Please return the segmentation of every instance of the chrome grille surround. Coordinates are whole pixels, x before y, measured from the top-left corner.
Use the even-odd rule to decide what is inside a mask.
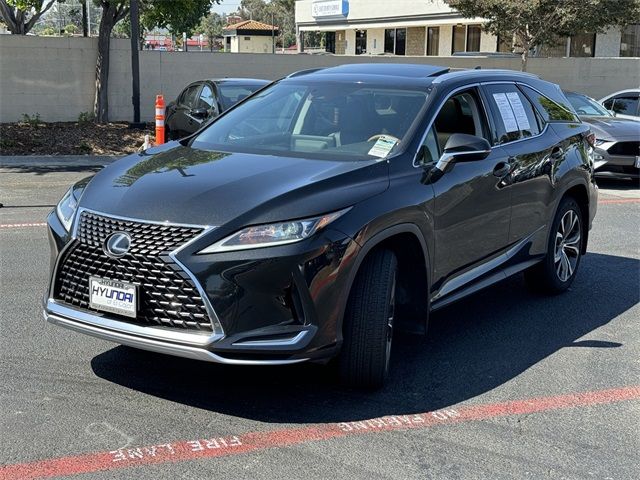
[[[76,213],[72,239],[59,255],[51,287],[52,297],[57,303],[85,311],[98,316],[107,316],[119,322],[147,327],[159,327],[163,330],[195,335],[209,335],[208,343],[218,340],[225,335],[213,308],[196,278],[175,256],[178,252],[203,235],[211,231],[214,227],[155,222],[115,216],[82,208]],[[139,290],[139,313],[136,319],[100,312],[89,308],[89,290],[88,279],[91,275],[136,284]],[[118,231],[130,233],[132,240],[131,249],[121,258],[112,258],[105,253],[103,246],[107,236]]]

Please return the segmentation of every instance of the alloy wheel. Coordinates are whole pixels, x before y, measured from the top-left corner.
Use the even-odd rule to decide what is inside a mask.
[[[581,229],[580,220],[577,212],[571,209],[564,214],[559,224],[556,234],[554,257],[554,264],[556,273],[559,279],[564,282],[571,278],[576,268],[580,253]]]

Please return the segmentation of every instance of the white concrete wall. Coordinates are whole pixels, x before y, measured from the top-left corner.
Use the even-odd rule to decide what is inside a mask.
[[[97,39],[0,35],[0,122],[19,121],[23,114],[39,113],[44,121],[76,121],[80,112],[93,110]],[[162,92],[168,101],[175,98],[185,85],[196,80],[211,77],[251,77],[276,79],[298,70],[349,63],[377,62],[434,64],[460,68],[472,68],[480,64],[485,68],[506,68],[520,70],[519,58],[358,56],[243,54],[196,52],[176,52],[140,51],[142,120],[149,121],[153,120],[155,95]],[[564,88],[583,92],[597,98],[624,88],[639,87],[640,58],[532,58],[529,70],[545,79],[558,83]],[[132,120],[130,59],[129,40],[112,39],[109,88],[110,116],[112,120]],[[450,49],[450,42],[445,29],[441,27],[440,45]],[[349,41],[349,48],[354,49],[355,37]]]
[[[273,48],[272,41],[272,37],[262,36],[245,36],[241,35],[237,37],[238,41],[238,48],[237,52],[242,53],[271,53]]]
[[[443,57],[450,56],[452,52],[453,26],[451,25],[444,25],[439,27],[439,56]]]
[[[345,33],[346,40],[345,55],[355,55],[355,46],[356,42],[355,41],[356,37],[355,34],[355,30],[346,30]]]
[[[596,35],[595,50],[595,57],[617,57],[620,55],[621,35],[621,31],[619,27],[609,29],[606,33]],[[640,72],[637,73],[640,77]]]
[[[480,52],[497,52],[497,36],[491,34],[484,31],[481,32],[480,47]]]
[[[367,29],[367,53],[370,54],[375,55],[384,53],[384,37],[385,29]]]

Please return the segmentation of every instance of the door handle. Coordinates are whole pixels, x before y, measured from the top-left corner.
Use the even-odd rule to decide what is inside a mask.
[[[495,176],[501,178],[507,175],[511,172],[511,166],[509,163],[505,162],[500,162],[494,167],[493,174]]]

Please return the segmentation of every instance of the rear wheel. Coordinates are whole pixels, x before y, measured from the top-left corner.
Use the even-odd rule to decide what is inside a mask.
[[[571,197],[566,197],[561,203],[553,223],[547,250],[547,254],[542,262],[536,265],[525,272],[525,278],[529,286],[535,290],[555,294],[565,291],[573,283],[582,255],[583,229],[582,212],[578,203]]]
[[[391,251],[381,250],[371,253],[359,270],[350,294],[344,318],[342,350],[338,361],[341,380],[347,385],[363,388],[378,388],[382,386],[389,370],[393,332],[397,267],[397,259]]]

